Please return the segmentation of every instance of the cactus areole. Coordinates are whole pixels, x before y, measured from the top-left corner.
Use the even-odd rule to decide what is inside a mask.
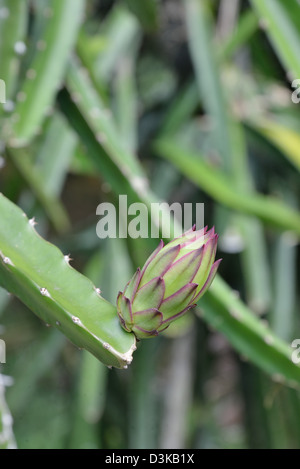
[[[122,326],[126,331],[134,333],[138,339],[155,337],[160,332],[166,329],[170,324],[193,308],[212,283],[221,260],[215,261],[218,237],[213,228],[207,232],[207,228],[196,231],[194,227],[182,235],[165,245],[162,241],[146,262],[143,268],[139,268],[126,286],[123,292],[119,292],[117,299],[117,311]]]

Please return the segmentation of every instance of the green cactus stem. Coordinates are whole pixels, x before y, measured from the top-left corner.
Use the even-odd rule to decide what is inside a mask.
[[[65,255],[57,248],[41,238],[34,228],[35,222],[28,219],[23,211],[1,194],[0,199],[0,285],[15,295],[46,323],[59,329],[77,346],[90,352],[106,365],[124,369],[132,362],[132,354],[136,347],[134,334],[124,331],[120,325],[115,307],[101,296],[100,290],[95,287],[90,280],[78,272],[69,265],[70,257]]]

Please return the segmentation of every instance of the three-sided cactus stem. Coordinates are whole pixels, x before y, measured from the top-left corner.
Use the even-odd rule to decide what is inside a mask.
[[[136,347],[136,340],[134,334],[124,331],[119,322],[116,307],[101,297],[100,290],[95,287],[90,280],[78,272],[69,265],[70,257],[64,255],[58,248],[41,238],[35,229],[33,220],[28,220],[23,211],[1,194],[0,199],[0,285],[16,296],[46,323],[59,329],[79,348],[88,350],[106,365],[124,369],[132,362],[132,355]]]

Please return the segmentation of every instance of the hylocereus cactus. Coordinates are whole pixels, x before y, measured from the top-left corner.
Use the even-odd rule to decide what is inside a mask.
[[[220,261],[215,261],[217,237],[213,230],[190,231],[165,246],[161,243],[147,261],[142,270],[138,270],[123,292],[118,295],[117,307],[105,300],[90,280],[69,266],[69,256],[65,256],[57,248],[40,237],[34,227],[34,220],[29,220],[19,208],[0,193],[0,286],[15,295],[45,322],[57,328],[77,346],[94,354],[101,362],[110,367],[125,368],[131,363],[136,346],[136,338],[153,337],[168,326],[171,322],[186,313],[207,290],[213,279]],[[291,348],[279,339],[249,311],[219,277],[211,294],[204,306],[204,319],[225,334],[233,345],[253,362],[272,375],[298,384],[300,380],[300,368],[291,361]]]
[[[214,262],[218,237],[213,230],[190,230],[181,237],[164,246],[162,242],[149,258],[142,270],[138,270],[123,292],[119,294],[116,307],[102,297],[99,290],[86,278],[69,265],[69,256],[64,256],[62,252],[39,236],[34,227],[35,222],[27,218],[20,209],[0,193],[0,285],[18,297],[47,324],[58,328],[76,345],[89,351],[105,364],[119,368],[125,368],[132,362],[132,355],[136,347],[136,339],[155,336],[172,322],[194,306],[210,285],[213,279],[220,261]]]
[[[214,278],[219,264],[221,260],[215,261],[218,235],[214,233],[214,228],[207,232],[206,228],[197,232],[194,227],[181,236],[165,245],[162,240],[158,247],[149,258],[142,269],[138,269],[133,277],[126,286],[123,292],[119,292],[117,300],[117,309],[120,321],[124,329],[135,334],[138,339],[153,337],[168,327],[170,323],[184,314],[193,307],[209,287]]]

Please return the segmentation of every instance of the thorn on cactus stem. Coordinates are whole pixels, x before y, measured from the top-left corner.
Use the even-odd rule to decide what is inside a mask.
[[[34,217],[33,218],[29,220],[29,224],[33,227],[34,227],[38,224],[37,223]]]
[[[3,263],[9,265],[13,266],[14,265],[11,260],[10,258],[6,257],[2,257],[3,261]]]
[[[76,325],[81,325],[81,322],[79,318],[75,316],[72,316],[72,319],[73,323],[78,324]]]
[[[67,264],[71,264],[70,263],[73,259],[69,256],[71,255],[65,255],[64,258]]]
[[[40,292],[43,296],[50,297],[51,297],[51,296],[47,289],[46,288],[42,288],[41,287]]]

